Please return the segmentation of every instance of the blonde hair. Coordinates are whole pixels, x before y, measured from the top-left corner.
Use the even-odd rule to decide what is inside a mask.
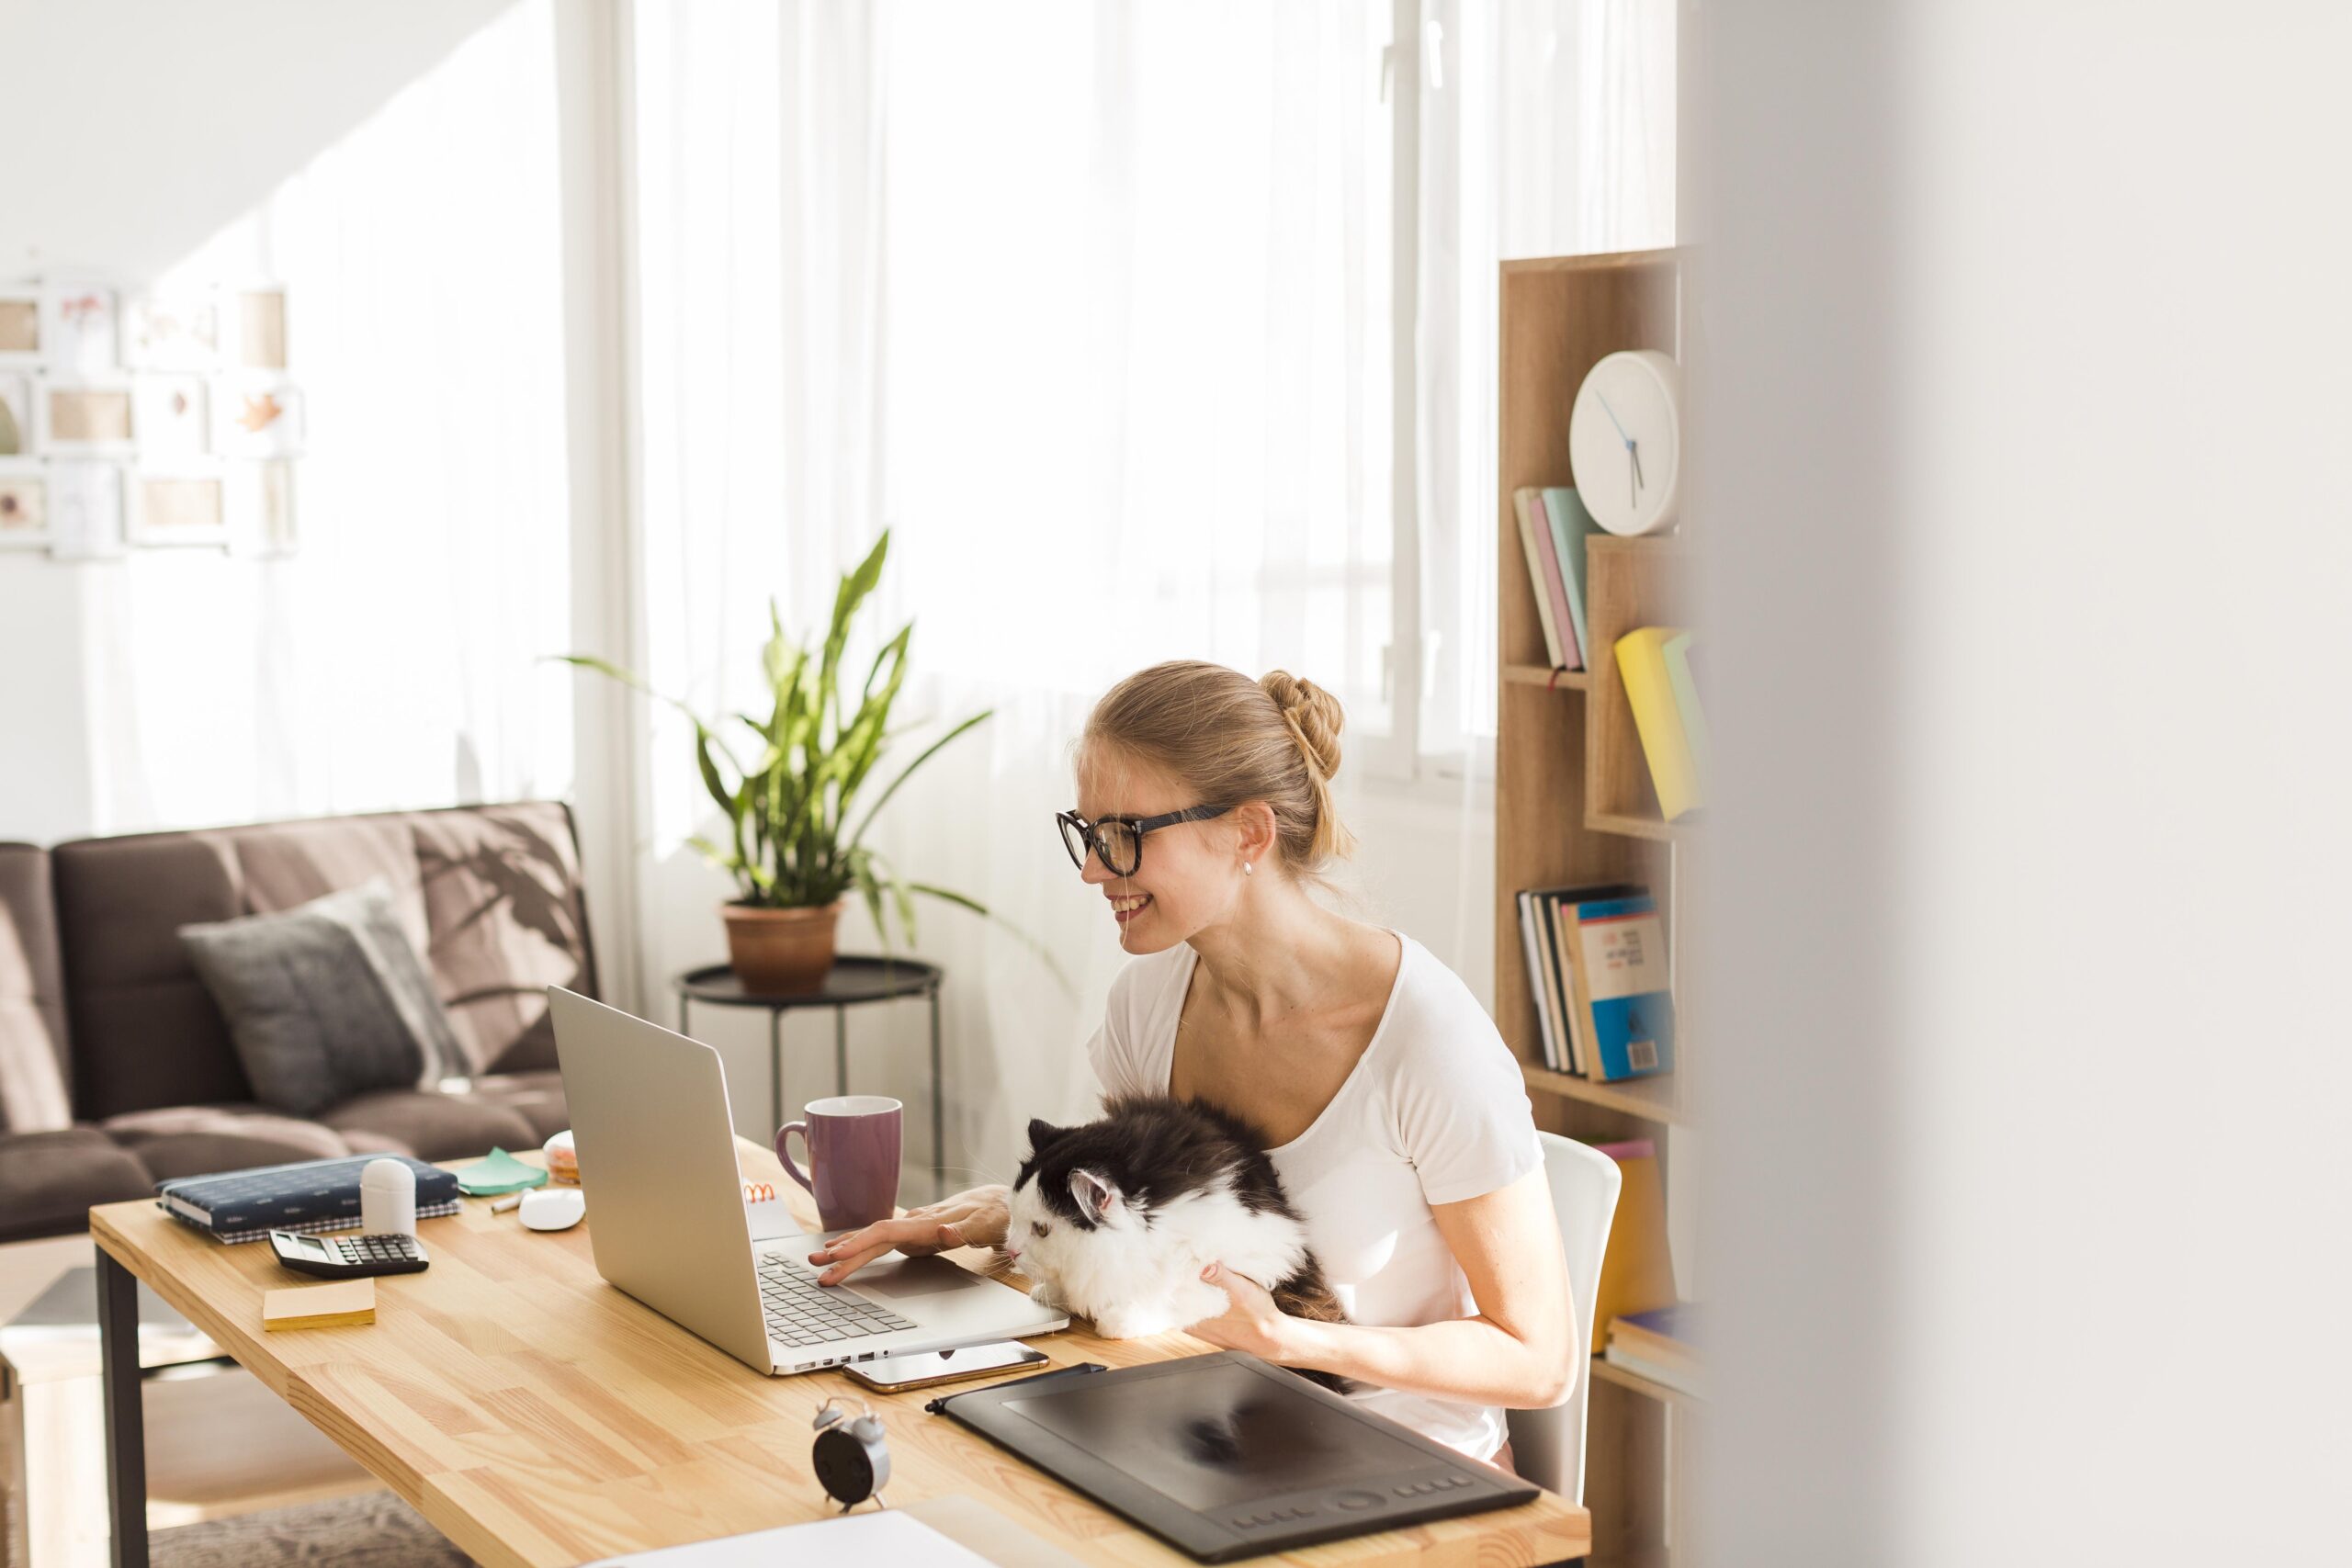
[[[1195,790],[1198,803],[1234,805],[1261,800],[1272,810],[1283,862],[1295,871],[1312,875],[1331,859],[1351,854],[1355,842],[1333,809],[1329,785],[1340,765],[1343,715],[1340,701],[1312,682],[1275,670],[1254,682],[1237,671],[1204,661],[1182,660],[1157,664],[1122,680],[1100,699],[1086,723],[1081,746],[1107,745],[1164,769]]]

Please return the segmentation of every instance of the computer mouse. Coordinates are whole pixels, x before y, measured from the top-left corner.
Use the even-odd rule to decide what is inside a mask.
[[[579,1188],[547,1187],[531,1190],[524,1196],[517,1216],[524,1227],[538,1231],[561,1231],[576,1224],[584,1216],[584,1195]]]

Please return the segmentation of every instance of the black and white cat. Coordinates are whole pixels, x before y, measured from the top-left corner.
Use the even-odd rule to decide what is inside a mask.
[[[1199,1277],[1206,1264],[1220,1263],[1265,1287],[1286,1314],[1333,1322],[1347,1320],[1311,1252],[1305,1227],[1256,1132],[1238,1117],[1162,1095],[1107,1099],[1102,1120],[1068,1129],[1033,1119],[1029,1128],[1032,1149],[1012,1187],[1007,1249],[1043,1303],[1089,1317],[1106,1338],[1132,1338],[1185,1327],[1229,1309],[1225,1290]]]

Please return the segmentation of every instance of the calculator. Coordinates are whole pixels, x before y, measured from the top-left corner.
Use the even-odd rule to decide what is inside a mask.
[[[430,1263],[415,1236],[397,1233],[341,1236],[311,1235],[281,1230],[269,1231],[269,1240],[279,1262],[288,1269],[322,1278],[339,1280],[423,1271]]]

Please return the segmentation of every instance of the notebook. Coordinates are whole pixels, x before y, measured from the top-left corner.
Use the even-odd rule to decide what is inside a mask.
[[[271,1229],[311,1233],[356,1228],[360,1222],[361,1171],[376,1158],[397,1158],[415,1173],[417,1218],[453,1214],[459,1209],[458,1179],[454,1174],[407,1156],[368,1155],[310,1161],[163,1181],[157,1185],[158,1202],[171,1216],[223,1242],[238,1243],[262,1239]]]

